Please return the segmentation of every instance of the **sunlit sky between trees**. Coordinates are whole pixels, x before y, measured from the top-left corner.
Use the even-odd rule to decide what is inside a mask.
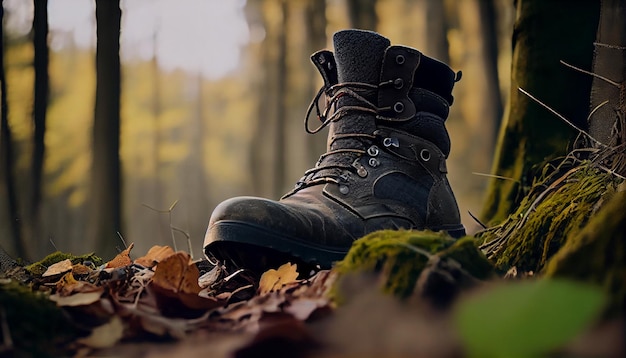
[[[244,14],[245,0],[121,0],[122,20],[120,44],[122,60],[146,60],[152,58],[155,51],[160,65],[164,70],[182,69],[196,73],[200,72],[207,78],[218,79],[239,67],[241,49],[250,39],[250,32]],[[49,44],[53,50],[61,50],[64,46],[95,47],[96,42],[95,13],[95,2],[86,0],[49,0],[48,6],[50,35]],[[8,30],[25,35],[31,28],[33,12],[31,1],[17,0],[4,0],[4,5],[7,13],[6,24]]]

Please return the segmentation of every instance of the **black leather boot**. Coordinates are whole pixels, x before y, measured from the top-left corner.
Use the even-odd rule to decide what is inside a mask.
[[[401,46],[390,46],[389,40],[373,32],[358,30],[345,30],[334,34],[335,55],[328,51],[320,51],[311,57],[324,79],[325,86],[318,96],[325,95],[327,106],[323,112],[318,109],[316,96],[309,111],[315,106],[321,123],[320,127],[329,126],[328,150],[319,160],[297,183],[294,189],[277,201],[253,197],[236,197],[223,202],[213,211],[205,238],[205,253],[220,260],[231,261],[238,266],[262,271],[275,260],[294,260],[327,268],[345,256],[353,241],[371,232],[383,229],[416,229],[445,230],[453,237],[465,235],[456,201],[446,177],[446,161],[450,148],[450,142],[444,123],[453,98],[451,92],[457,76],[447,65],[422,55],[418,50]]]

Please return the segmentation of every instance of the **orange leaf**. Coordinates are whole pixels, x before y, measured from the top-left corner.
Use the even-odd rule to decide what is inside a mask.
[[[198,268],[191,262],[191,258],[186,252],[178,252],[162,260],[157,266],[152,280],[152,284],[161,288],[169,290],[176,293],[180,292],[198,295],[201,289],[198,284],[199,272]]]
[[[75,279],[72,272],[68,272],[56,283],[57,295],[62,296],[69,296],[77,293],[104,292],[104,288],[91,283],[86,281],[80,281]]]
[[[176,253],[174,251],[170,246],[163,246],[155,245],[150,248],[146,255],[135,260],[134,262],[145,267],[151,268],[155,266],[160,262],[170,256]]]
[[[126,249],[119,253],[119,254],[106,264],[105,268],[115,268],[124,267],[129,265],[132,264],[132,260],[131,260],[129,255],[135,243],[131,243]]]
[[[275,290],[279,289],[285,285],[290,283],[297,282],[298,273],[296,264],[287,263],[280,266],[277,270],[271,269],[265,272],[261,277],[259,285],[259,294],[265,294]]]

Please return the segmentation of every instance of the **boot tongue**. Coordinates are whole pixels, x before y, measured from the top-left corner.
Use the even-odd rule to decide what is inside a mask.
[[[334,34],[333,39],[339,82],[362,82],[372,84],[378,84],[380,74],[380,70],[386,48],[390,46],[390,41],[386,38],[374,32],[363,30],[343,30]]]
[[[378,85],[381,67],[386,48],[390,46],[389,40],[374,32],[362,30],[345,30],[335,33],[333,38],[338,78],[339,84],[347,82],[357,82]],[[348,135],[371,134],[376,130],[375,114],[354,110],[346,113],[329,125],[329,137],[328,150],[333,151],[345,149],[352,150],[366,150],[368,145],[355,136]],[[354,152],[349,151],[326,156],[318,165],[330,168],[318,171],[312,178],[335,176],[341,173],[341,169],[330,169],[339,166],[351,166],[356,158]],[[342,96],[336,103],[337,109],[346,106],[366,106],[363,102],[349,96]],[[365,91],[361,89],[354,89],[362,96],[376,105],[377,93],[375,89]],[[341,138],[333,140],[337,136]]]

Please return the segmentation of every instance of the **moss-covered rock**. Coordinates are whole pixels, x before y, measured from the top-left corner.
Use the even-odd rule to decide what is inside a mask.
[[[456,260],[466,270],[476,278],[485,278],[491,273],[492,267],[481,252],[477,249],[475,240],[470,237],[463,238],[457,241],[443,232],[394,230],[385,230],[372,233],[356,241],[344,259],[336,265],[336,269],[339,275],[356,272],[375,272],[380,274],[382,290],[401,298],[409,297],[413,293],[418,279],[430,259],[435,255]]]
[[[47,269],[51,265],[64,260],[69,259],[71,260],[72,264],[83,263],[86,261],[90,261],[93,265],[98,266],[102,265],[104,262],[101,258],[92,253],[77,256],[73,254],[57,251],[50,254],[41,260],[24,267],[28,272],[33,275],[40,275],[44,273]]]

